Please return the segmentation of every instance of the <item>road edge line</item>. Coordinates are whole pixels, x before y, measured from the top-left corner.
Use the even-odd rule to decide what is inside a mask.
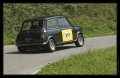
[[[32,73],[30,74],[32,75],[34,75],[38,72],[42,70],[41,69],[36,71]]]

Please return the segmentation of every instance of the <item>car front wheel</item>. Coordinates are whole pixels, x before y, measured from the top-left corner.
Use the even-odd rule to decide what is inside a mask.
[[[84,39],[83,35],[79,34],[78,33],[77,42],[76,40],[75,45],[78,47],[82,47],[84,44]]]

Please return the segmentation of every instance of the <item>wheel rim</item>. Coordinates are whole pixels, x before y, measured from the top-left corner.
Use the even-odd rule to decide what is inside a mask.
[[[53,41],[51,42],[50,43],[50,48],[53,50],[55,50],[55,45]]]
[[[83,45],[83,37],[80,37],[79,35],[78,41],[80,45]]]

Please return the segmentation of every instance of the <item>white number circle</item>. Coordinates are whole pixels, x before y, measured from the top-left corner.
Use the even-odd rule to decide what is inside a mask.
[[[70,38],[70,32],[68,31],[67,30],[65,35],[67,40],[68,39]]]

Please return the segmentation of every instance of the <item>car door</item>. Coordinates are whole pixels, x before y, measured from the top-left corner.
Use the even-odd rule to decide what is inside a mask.
[[[47,19],[47,35],[48,37],[51,36],[55,39],[57,43],[60,43],[61,41],[61,33],[60,29],[56,20],[56,18],[49,18],[51,19]]]
[[[71,25],[67,19],[68,18],[63,17],[60,17],[59,19],[58,17],[58,21],[61,31],[62,38],[61,36],[62,40],[61,38],[62,42],[67,42],[72,41],[76,39],[76,31],[75,30]]]

